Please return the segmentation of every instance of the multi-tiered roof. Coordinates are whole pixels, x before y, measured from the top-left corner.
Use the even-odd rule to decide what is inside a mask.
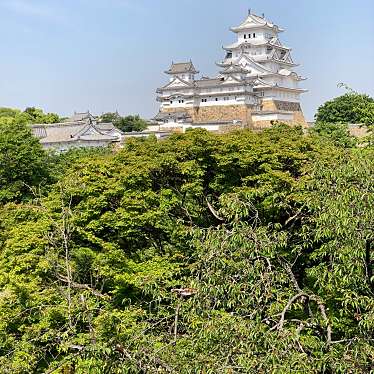
[[[285,69],[292,73],[291,68],[298,66],[294,62],[291,55],[291,48],[283,45],[277,35],[285,30],[275,24],[267,20],[264,15],[260,16],[250,13],[248,16],[239,26],[230,28],[238,37],[237,41],[227,46],[222,47],[227,52],[224,60],[217,63],[218,66],[225,67],[232,65],[239,65],[246,68],[247,72],[260,76],[268,74],[276,74]],[[290,75],[285,70],[282,75]],[[295,75],[299,81],[302,77]]]

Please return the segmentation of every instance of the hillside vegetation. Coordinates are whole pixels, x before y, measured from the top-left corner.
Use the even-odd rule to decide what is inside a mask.
[[[359,145],[345,133],[333,134],[317,131],[304,135],[302,129],[279,124],[259,134],[246,130],[220,136],[196,129],[160,142],[154,138],[129,140],[122,151],[75,151],[60,156],[44,154],[39,145],[31,140],[18,159],[10,146],[4,160],[15,160],[30,167],[24,171],[8,163],[0,172],[0,365],[2,373],[368,373],[374,371],[374,225],[374,149],[369,138]],[[43,156],[44,169],[39,168]]]

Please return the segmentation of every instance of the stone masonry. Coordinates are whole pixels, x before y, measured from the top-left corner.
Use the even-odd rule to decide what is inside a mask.
[[[216,106],[188,108],[166,108],[162,111],[168,113],[177,112],[181,110],[181,109],[187,112],[192,119],[194,124],[203,123],[210,123],[228,121],[235,121],[233,120],[241,121],[243,126],[248,127],[252,127],[253,123],[251,114],[252,110],[252,107],[247,105],[223,105],[219,106]]]

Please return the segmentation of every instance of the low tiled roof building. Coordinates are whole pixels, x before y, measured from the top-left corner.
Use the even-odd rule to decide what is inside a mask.
[[[123,133],[111,123],[99,123],[91,113],[87,112],[85,113],[76,113],[71,117],[63,122],[52,124],[38,124],[32,125],[33,134],[37,137],[44,148],[60,152],[65,152],[73,148],[107,147],[112,144],[120,144],[123,139]]]

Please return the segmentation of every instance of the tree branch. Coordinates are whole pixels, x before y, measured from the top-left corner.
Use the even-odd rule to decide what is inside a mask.
[[[210,204],[206,196],[205,195],[205,200],[210,211],[214,217],[218,220],[222,222],[225,222],[225,219],[221,217],[220,216],[213,206]]]
[[[284,323],[285,319],[285,316],[287,312],[290,308],[294,302],[296,302],[299,298],[303,297],[307,297],[308,295],[302,292],[301,292],[291,298],[284,309],[281,314],[281,317],[279,322],[276,326],[271,329],[274,329],[283,330]]]
[[[266,263],[269,271],[270,273],[272,270],[272,266],[269,258],[265,256],[259,256],[257,257],[248,259],[250,260],[248,261],[255,262],[261,260],[265,263]]]
[[[366,277],[369,285],[372,291],[374,292],[374,283],[372,280],[373,275],[373,271],[372,267],[373,267],[371,256],[371,248],[374,241],[374,239],[368,239],[366,240],[365,259]]]
[[[70,287],[73,288],[82,290],[86,290],[90,291],[93,295],[101,298],[105,298],[105,295],[104,295],[87,284],[81,284],[71,281],[70,281],[65,277],[59,274],[57,276],[60,281],[70,284]]]
[[[326,307],[324,303],[314,294],[307,294],[302,291],[294,274],[290,265],[285,260],[281,259],[281,262],[286,271],[291,279],[291,280],[299,294],[290,299],[289,304],[291,300],[292,301],[290,305],[287,304],[286,308],[282,314],[283,320],[282,322],[282,318],[278,325],[276,325],[273,329],[277,328],[277,326],[283,327],[285,314],[294,301],[301,297],[305,297],[309,300],[312,300],[316,302],[319,309],[322,317],[326,324],[327,345],[330,345],[332,340],[332,328],[326,313]],[[294,300],[292,299],[297,298]]]

